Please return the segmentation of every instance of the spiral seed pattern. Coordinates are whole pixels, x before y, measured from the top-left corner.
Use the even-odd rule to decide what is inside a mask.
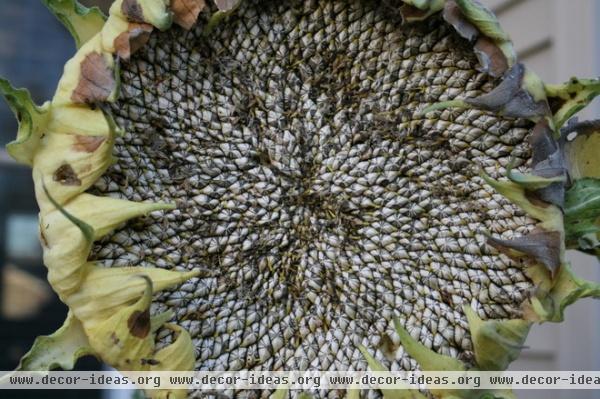
[[[416,364],[400,349],[391,359],[380,348],[382,340],[400,343],[391,323],[396,315],[411,335],[435,351],[472,362],[472,348],[462,305],[471,305],[482,318],[511,318],[519,316],[519,308],[532,286],[518,264],[485,245],[484,231],[508,239],[531,231],[534,222],[482,181],[480,170],[500,179],[512,156],[523,166],[529,157],[529,124],[475,110],[439,111],[422,116],[419,111],[433,103],[487,93],[499,83],[479,71],[471,46],[437,15],[419,23],[402,25],[395,10],[381,1],[246,1],[232,16],[208,33],[205,14],[189,33],[177,28],[153,35],[148,45],[121,66],[121,96],[111,110],[126,134],[116,141],[117,162],[94,187],[94,192],[139,201],[166,201],[176,203],[178,209],[131,222],[94,247],[93,257],[108,266],[149,265],[172,269],[206,269],[211,275],[189,281],[175,291],[162,294],[156,299],[157,310],[174,309],[177,323],[189,330],[196,344],[198,370],[279,369],[353,370],[367,367],[356,345],[363,344],[392,370],[416,368]]]

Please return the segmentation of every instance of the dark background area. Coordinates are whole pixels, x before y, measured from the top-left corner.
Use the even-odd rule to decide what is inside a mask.
[[[3,147],[16,137],[17,125],[16,120],[3,98],[0,102],[0,188],[0,346],[0,370],[12,370],[17,366],[21,356],[28,351],[37,336],[50,334],[61,326],[66,316],[67,308],[51,290],[46,281],[46,269],[43,264],[37,233],[37,210],[30,168],[14,163]],[[76,51],[74,42],[69,33],[39,0],[0,0],[0,76],[8,79],[14,87],[26,87],[39,105],[52,97],[65,63]],[[102,391],[51,390],[1,391],[0,398],[102,398]],[[96,359],[90,357],[79,360],[77,370],[97,370],[102,367]],[[100,4],[105,11],[111,1],[81,1],[87,4]]]

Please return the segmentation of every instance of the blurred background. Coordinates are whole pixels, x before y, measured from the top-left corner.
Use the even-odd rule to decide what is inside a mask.
[[[53,333],[63,322],[67,310],[46,283],[46,271],[42,262],[37,230],[37,206],[34,199],[30,169],[16,164],[6,153],[4,146],[16,136],[17,124],[7,104],[0,99],[0,348],[0,370],[15,369],[20,358],[30,347],[37,335]],[[592,77],[600,75],[600,7],[600,0],[481,0],[497,13],[504,28],[512,37],[521,60],[548,82],[562,82],[574,75]],[[15,87],[27,87],[38,105],[51,98],[65,63],[75,52],[74,42],[68,33],[38,0],[0,0],[0,76],[8,78]],[[533,329],[522,357],[510,367],[514,370],[600,370],[600,302],[585,300],[567,309],[565,323]],[[78,391],[39,390],[31,392],[15,391],[0,391],[0,398],[57,398],[124,399],[134,397],[134,392],[116,391]],[[600,399],[600,391],[518,391],[519,398],[572,399]],[[573,253],[569,255],[578,274],[600,282],[600,267],[594,258]],[[94,358],[84,358],[78,364],[79,369],[99,369],[100,365]],[[589,118],[600,117],[600,107],[596,101],[581,117]],[[87,5],[97,5],[106,11],[112,0],[80,0]]]
[[[589,77],[600,76],[600,15],[600,0],[479,0],[494,10],[504,29],[512,38],[520,60],[537,73],[544,81],[554,83],[566,81],[573,75]],[[586,299],[568,308],[565,313],[565,323],[534,326],[526,344],[528,348],[524,350],[521,357],[511,365],[510,370],[600,370],[600,301]],[[519,398],[532,399],[600,399],[600,391],[528,390],[516,392]],[[574,252],[569,254],[569,259],[578,275],[591,280],[600,281],[600,266],[595,258]],[[583,119],[600,118],[600,101],[596,100],[586,111],[578,115]]]
[[[50,334],[62,325],[67,313],[67,307],[61,303],[46,281],[46,270],[42,262],[42,253],[38,238],[37,217],[38,209],[34,197],[30,168],[16,164],[6,153],[4,146],[15,138],[17,123],[8,105],[0,98],[0,262],[0,346],[0,370],[10,370],[16,367],[22,355],[28,351],[36,336]],[[0,76],[8,79],[14,87],[27,87],[36,103],[41,104],[52,97],[64,64],[75,52],[74,41],[68,32],[39,0],[0,0]],[[51,398],[127,399],[132,398],[132,392],[107,391],[45,390],[28,391],[0,391],[0,398],[7,399]],[[79,361],[76,367],[80,370],[99,370],[102,366],[95,358],[87,357]],[[80,1],[87,5],[97,5],[107,11],[112,0]]]

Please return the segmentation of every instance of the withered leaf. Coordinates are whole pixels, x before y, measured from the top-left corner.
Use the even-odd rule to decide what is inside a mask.
[[[45,236],[44,231],[41,227],[39,231],[40,240],[42,244],[45,248],[50,248],[46,237]]]
[[[139,50],[148,40],[153,29],[152,25],[141,23],[130,23],[127,31],[124,32],[117,36],[114,42],[115,49],[117,54],[121,59],[128,60],[132,54]]]
[[[550,271],[553,276],[560,266],[561,240],[561,236],[559,232],[553,231],[544,231],[540,229],[536,229],[529,234],[525,236],[510,240],[505,240],[492,237],[488,237],[488,244],[502,252],[506,252],[510,255],[510,251],[515,251],[531,257],[545,266]]]
[[[416,7],[412,6],[408,4],[403,4],[400,8],[400,13],[404,21],[408,22],[417,21],[425,18],[428,14],[427,10],[422,10]]]
[[[510,69],[500,84],[492,91],[479,97],[465,100],[466,101],[482,107],[489,110],[498,111],[511,101],[517,94],[521,88],[521,84],[524,76],[525,70],[524,66],[518,63]]]
[[[567,173],[567,167],[563,149],[555,139],[546,119],[542,119],[535,125],[529,140],[532,150],[532,158],[531,165],[533,174],[541,177],[550,178],[561,176],[565,176],[565,182],[559,182],[553,183],[546,187],[536,190],[536,194],[538,198],[548,203],[563,207],[564,203],[565,188]]]
[[[53,180],[63,185],[72,186],[78,186],[82,184],[81,180],[78,177],[76,173],[72,167],[68,164],[64,164],[57,168],[53,175]]]
[[[71,100],[76,103],[84,104],[88,104],[97,102],[106,101],[116,88],[116,82],[112,71],[103,55],[97,52],[92,52],[85,57],[80,66],[80,79],[78,84],[71,96]]]
[[[542,119],[537,122],[533,129],[531,134],[528,139],[530,145],[532,149],[532,157],[531,162],[533,166],[547,159],[550,155],[556,151],[558,147],[556,141],[553,137],[552,131],[549,126],[548,120]]]
[[[482,35],[477,41],[474,47],[474,51],[482,67],[483,71],[494,77],[500,77],[507,71],[509,66],[507,58],[500,48],[490,39]]]
[[[562,150],[557,150],[546,159],[536,164],[532,169],[533,174],[547,178],[551,178],[561,176],[565,176],[565,182],[556,182],[549,185],[536,191],[539,198],[546,202],[551,203],[560,207],[564,206],[565,185],[567,173],[566,161]]]
[[[102,136],[93,136],[75,135],[75,143],[72,145],[75,151],[92,153],[99,148],[106,139],[106,137]]]
[[[128,320],[128,328],[131,334],[132,335],[139,338],[145,338],[149,334],[151,325],[150,318],[150,313],[148,309],[143,311],[136,311],[132,313]]]
[[[121,10],[124,16],[129,20],[135,22],[144,23],[143,11],[140,5],[137,0],[124,0],[121,6]]]
[[[174,16],[174,22],[182,27],[187,30],[191,29],[196,21],[199,14],[206,6],[205,0],[172,0],[170,7],[173,12]]]
[[[571,247],[597,254],[596,249],[600,247],[600,243],[598,240],[600,236],[600,223],[598,222],[600,217],[600,180],[592,178],[581,178],[576,180],[571,188],[567,191],[564,210],[565,217],[564,221],[566,240],[567,244]]]
[[[145,359],[143,358],[139,360],[142,365],[157,365],[161,362],[155,359],[149,358],[151,359]]]
[[[478,29],[467,20],[462,13],[460,9],[454,0],[450,0],[445,3],[443,13],[443,17],[449,24],[453,26],[460,36],[470,41],[474,41],[479,35]]]
[[[535,101],[531,95],[522,86],[523,80],[525,73],[525,68],[521,63],[517,63],[507,72],[503,80],[495,89],[488,93],[478,97],[465,99],[464,101],[471,106],[489,111],[496,112],[509,117],[522,118],[530,118],[543,116],[547,115],[549,111],[547,102],[543,101]]]

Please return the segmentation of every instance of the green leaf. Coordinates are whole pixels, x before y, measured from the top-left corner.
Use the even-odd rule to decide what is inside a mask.
[[[411,357],[417,361],[422,371],[466,371],[465,365],[457,359],[439,354],[428,348],[413,338],[402,326],[399,319],[394,318],[394,322],[395,328],[399,336],[403,348]],[[464,396],[467,392],[452,390],[437,389],[430,392],[436,397],[447,397],[451,395],[456,395],[456,397]]]
[[[566,83],[557,85],[545,85],[545,90],[548,98],[552,106],[556,128],[561,128],[567,121],[572,116],[589,104],[596,96],[600,94],[600,79],[581,79],[573,78]]]
[[[241,0],[214,0],[215,4],[218,9],[211,17],[206,25],[202,34],[206,35],[210,34],[217,25],[221,23],[224,19],[230,15],[235,12],[241,3]]]
[[[488,9],[479,2],[471,0],[456,0],[457,5],[459,6],[461,11],[469,21],[479,29],[482,34],[498,42],[509,41],[509,37],[502,29],[495,15]]]
[[[384,389],[380,391],[385,399],[425,399],[427,398],[418,391],[409,389],[408,385],[402,384],[403,385],[397,384],[400,385],[399,389]],[[358,348],[362,354],[365,358],[370,369],[374,372],[387,372],[386,367],[373,357],[363,345],[359,345]]]
[[[441,355],[423,345],[412,337],[402,326],[399,319],[395,318],[394,321],[395,328],[400,338],[400,340],[404,349],[412,358],[416,360],[422,371],[462,371],[466,370],[465,365],[457,359],[447,356]]]
[[[517,319],[505,320],[482,320],[470,306],[465,306],[464,311],[467,318],[472,339],[477,366],[483,370],[505,370],[511,362],[517,358],[523,346],[531,325],[529,321]]]
[[[564,212],[564,218],[566,238],[567,245],[572,248],[578,248],[582,250],[591,250],[598,247],[600,243],[598,240],[600,231],[600,180],[592,178],[583,178],[575,181],[573,185],[566,193]]]
[[[360,389],[347,389],[347,399],[360,399]]]
[[[44,4],[60,21],[69,31],[74,38],[77,48],[79,48],[100,31],[105,23],[106,18],[100,9],[96,7],[88,8],[83,6],[76,0],[41,0]]]
[[[17,371],[47,371],[58,368],[66,370],[72,370],[76,362],[80,357],[94,353],[89,344],[87,337],[79,320],[75,318],[70,311],[64,323],[57,331],[50,335],[37,337],[29,352],[23,356],[17,368]]]
[[[6,146],[7,152],[18,162],[31,166],[40,140],[48,122],[50,103],[46,103],[41,108],[34,103],[28,90],[14,88],[7,80],[0,78],[0,92],[4,97],[17,119],[19,124],[17,138]]]
[[[561,211],[556,206],[542,206],[535,203],[531,202],[526,193],[524,188],[518,184],[511,181],[496,181],[482,172],[481,177],[499,193],[526,212],[530,216],[542,222],[539,227],[555,231],[562,231],[563,215]]]
[[[274,393],[270,396],[270,399],[286,399],[289,395],[289,389],[287,385],[279,385],[276,389]]]
[[[576,276],[573,272],[570,264],[564,264],[560,269],[558,274],[554,280],[552,287],[547,291],[540,286],[540,290],[531,299],[531,309],[536,315],[538,321],[545,321],[560,322],[564,320],[564,311],[566,307],[574,303],[579,299],[589,297],[596,298],[600,298],[600,284],[582,279]]]

